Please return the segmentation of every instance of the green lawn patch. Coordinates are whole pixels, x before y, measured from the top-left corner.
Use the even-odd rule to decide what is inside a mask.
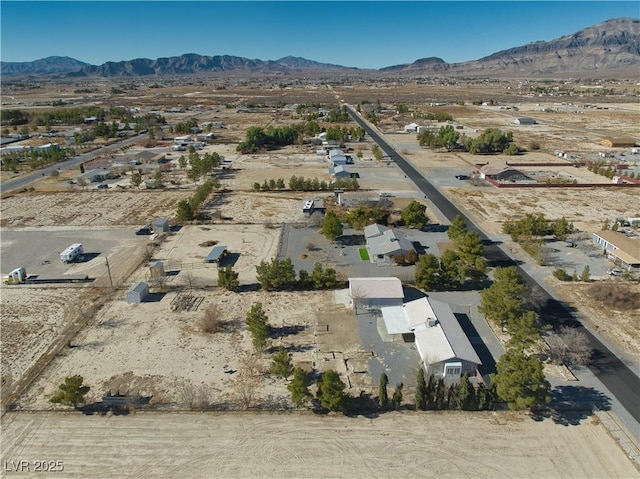
[[[369,261],[370,259],[368,252],[369,251],[365,248],[360,248],[359,251],[359,253],[361,260],[365,261]]]

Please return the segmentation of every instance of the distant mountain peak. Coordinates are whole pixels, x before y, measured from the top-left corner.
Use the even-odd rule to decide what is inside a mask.
[[[305,69],[341,69],[350,68],[342,66],[333,64],[322,63],[306,59],[301,57],[289,56],[284,57],[274,61],[279,64],[290,68]]]

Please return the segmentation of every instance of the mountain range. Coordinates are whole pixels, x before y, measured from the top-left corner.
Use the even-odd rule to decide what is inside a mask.
[[[303,58],[289,56],[276,60],[259,60],[227,55],[208,56],[191,53],[173,57],[152,59],[142,58],[127,61],[109,62],[99,65],[92,65],[67,57],[50,57],[30,62],[0,62],[0,72],[2,76],[16,77],[20,76],[115,77],[128,77],[209,74],[225,72],[244,74],[288,74],[321,72],[326,74],[339,73],[386,76],[450,76],[517,77],[522,76],[541,77],[557,75],[562,76],[591,76],[640,77],[640,19],[620,18],[609,20],[550,41],[540,41],[501,51],[477,60],[458,63],[448,63],[437,57],[421,58],[410,64],[395,65],[375,70],[367,70],[317,62]]]

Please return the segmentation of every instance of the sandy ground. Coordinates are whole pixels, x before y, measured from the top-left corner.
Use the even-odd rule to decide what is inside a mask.
[[[126,417],[89,417],[71,413],[8,413],[3,418],[2,456],[10,467],[23,459],[31,470],[18,473],[5,472],[6,477],[42,477],[42,473],[34,472],[35,460],[61,461],[64,469],[58,477],[124,477],[131,478],[154,477],[284,478],[297,477],[313,478],[328,477],[379,478],[397,477],[518,478],[560,477],[575,478],[636,478],[640,475],[600,424],[585,419],[580,425],[561,427],[548,420],[536,422],[524,415],[508,413],[408,413],[387,413],[375,419],[337,416],[321,417],[308,414],[137,414]]]

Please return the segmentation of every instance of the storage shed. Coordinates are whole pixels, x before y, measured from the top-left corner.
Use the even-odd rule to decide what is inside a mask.
[[[139,282],[132,285],[127,292],[127,302],[130,304],[140,303],[144,301],[149,292],[148,284],[144,282]]]
[[[161,261],[157,261],[153,263],[152,263],[150,267],[150,275],[152,278],[155,277],[160,277],[165,275],[164,267],[162,262]]]
[[[224,245],[216,245],[207,256],[205,259],[205,262],[210,263],[218,263],[227,253],[227,247]]]
[[[167,218],[158,218],[153,221],[152,225],[153,229],[154,232],[160,234],[158,233],[168,232],[169,230],[169,222]]]

